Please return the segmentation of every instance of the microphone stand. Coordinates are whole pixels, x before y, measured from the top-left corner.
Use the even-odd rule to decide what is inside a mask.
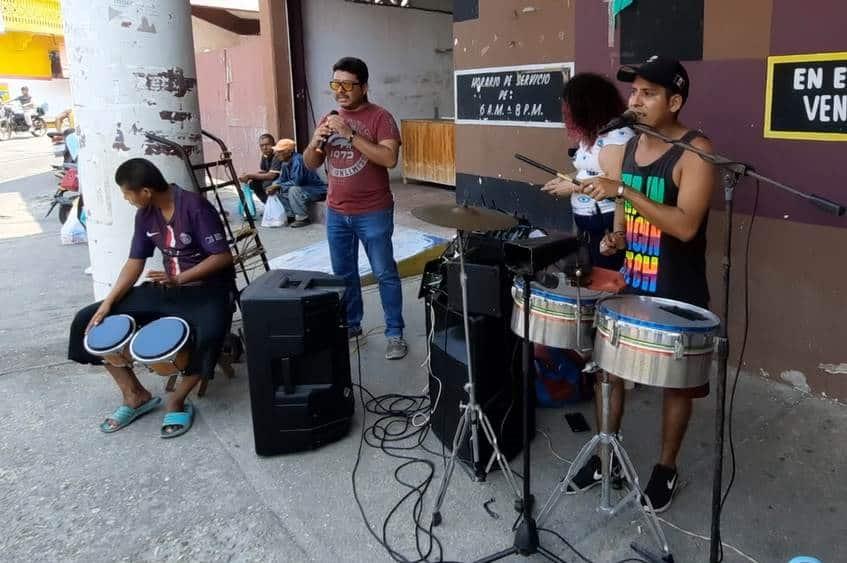
[[[818,195],[806,193],[757,173],[750,164],[731,160],[723,156],[704,151],[680,140],[672,139],[650,127],[634,122],[630,127],[638,131],[698,155],[704,160],[725,171],[723,181],[725,209],[726,214],[722,278],[723,317],[716,345],[718,365],[716,400],[714,463],[714,474],[712,495],[711,518],[710,562],[716,563],[721,542],[720,531],[722,484],[726,405],[726,382],[729,352],[728,331],[727,327],[730,309],[730,276],[731,264],[733,204],[735,187],[743,176],[751,177],[776,187],[797,197],[803,199],[836,216],[844,216],[845,206]]]

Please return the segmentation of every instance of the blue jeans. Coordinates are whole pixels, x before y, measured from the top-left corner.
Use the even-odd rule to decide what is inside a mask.
[[[380,211],[355,215],[346,215],[327,208],[326,218],[327,224],[327,232],[332,268],[335,275],[344,276],[346,283],[345,299],[347,310],[347,322],[349,327],[360,327],[363,316],[363,307],[358,262],[359,241],[361,241],[378,284],[386,325],[385,336],[402,336],[404,325],[402,314],[402,292],[400,279],[393,255],[392,235],[394,226],[393,221],[393,208]]]
[[[294,216],[297,220],[308,219],[308,207],[309,203],[322,200],[326,194],[326,188],[321,186],[304,186],[294,185],[292,186],[283,186],[280,190],[279,196],[288,217]]]

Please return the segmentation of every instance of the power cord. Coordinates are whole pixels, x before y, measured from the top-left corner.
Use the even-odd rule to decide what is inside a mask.
[[[593,563],[595,562],[588,558],[578,550],[565,538],[560,534],[550,529],[539,527],[537,531],[549,533],[557,538],[576,555],[579,559],[585,563]],[[628,558],[626,559],[618,561],[614,563],[649,563],[641,558]]]
[[[750,320],[750,301],[749,297],[750,275],[750,259],[751,237],[753,228],[757,213],[760,188],[760,181],[756,179],[756,184],[753,207],[749,224],[746,235],[745,248],[744,293],[744,327],[741,347],[733,380],[728,413],[728,432],[730,451],[731,466],[729,482],[720,503],[718,511],[718,530],[720,530],[720,521],[726,501],[735,482],[737,470],[733,431],[733,423],[734,405],[738,383],[748,340],[748,336]],[[723,561],[724,555],[723,549],[724,543],[720,542],[718,561]]]
[[[362,365],[359,338],[356,336],[356,348],[358,375],[357,385],[362,411],[362,427],[356,460],[351,477],[354,498],[369,533],[388,553],[395,561],[417,563],[428,561],[433,554],[436,562],[443,559],[443,548],[439,539],[433,534],[431,521],[428,525],[422,524],[423,499],[434,478],[435,469],[433,461],[395,453],[411,450],[421,446],[429,430],[429,425],[418,427],[412,423],[415,416],[429,409],[428,397],[424,395],[411,395],[389,394],[377,397],[362,386]],[[356,478],[361,459],[364,443],[373,448],[378,448],[387,455],[404,461],[394,471],[394,479],[408,491],[391,509],[382,522],[381,535],[377,534],[372,527],[359,496]],[[410,499],[414,499],[411,515],[415,530],[417,558],[412,560],[391,546],[388,540],[388,532],[392,521],[402,506]],[[404,473],[416,465],[424,465],[426,473],[422,481],[415,483],[405,478]],[[376,422],[368,426],[366,422],[368,413],[378,415]],[[369,398],[366,402],[365,393]]]

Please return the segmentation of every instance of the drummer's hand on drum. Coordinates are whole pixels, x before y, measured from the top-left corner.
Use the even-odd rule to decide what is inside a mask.
[[[565,197],[570,196],[577,186],[571,182],[561,178],[556,177],[545,184],[540,190],[557,197]]]
[[[112,305],[105,300],[99,307],[92,317],[87,326],[85,331],[86,335],[92,329],[96,326],[100,324],[105,317],[109,314]]]
[[[589,196],[598,201],[609,199],[613,199],[617,197],[618,189],[622,182],[602,176],[597,176],[584,181],[582,185],[577,190]]]
[[[173,276],[163,271],[149,271],[146,278],[157,284],[170,287],[174,287],[179,285],[179,276]]]

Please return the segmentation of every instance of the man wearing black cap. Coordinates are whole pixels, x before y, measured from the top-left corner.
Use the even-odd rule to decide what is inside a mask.
[[[715,169],[696,155],[641,133],[615,153],[615,169],[607,171],[608,176],[590,179],[579,189],[598,200],[614,198],[618,201],[615,232],[602,241],[609,252],[625,251],[624,275],[627,293],[668,298],[707,308],[709,299],[705,266],[706,227],[710,201],[716,182]],[[628,107],[637,114],[639,123],[650,126],[670,138],[685,141],[704,151],[712,152],[712,143],[699,132],[690,130],[677,119],[689,93],[689,79],[685,68],[676,60],[654,56],[638,66],[623,66],[618,73],[618,80],[632,84]],[[692,399],[706,396],[709,390],[707,385],[691,389],[664,389],[661,456],[654,468],[645,492],[656,512],[662,512],[670,506],[678,482],[676,465],[677,457],[692,411]],[[600,457],[594,456],[579,472],[571,487],[582,491],[599,482]],[[613,377],[611,430],[618,432],[623,411],[623,380]]]

